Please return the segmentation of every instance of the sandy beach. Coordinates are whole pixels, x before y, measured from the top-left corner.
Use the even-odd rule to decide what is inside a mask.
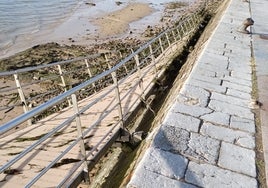
[[[153,27],[159,25],[163,26],[165,21],[170,21],[169,18],[176,17],[179,13],[180,8],[176,7],[171,11],[167,10],[168,5],[171,0],[163,0],[155,2],[151,0],[147,0],[142,3],[140,1],[126,2],[122,1],[119,5],[112,1],[99,1],[95,3],[85,3],[78,8],[70,17],[58,21],[52,25],[40,31],[16,37],[13,44],[10,44],[0,49],[0,60],[32,47],[41,44],[45,44],[51,42],[55,42],[60,44],[77,45],[82,45],[87,46],[97,43],[95,42],[101,43],[113,39],[119,39],[127,37],[139,37],[149,25]],[[162,1],[167,3],[161,3]]]
[[[134,4],[130,4],[124,8],[120,10],[111,13],[102,17],[96,19],[94,22],[98,27],[98,31],[100,38],[106,38],[108,37],[121,35],[128,32],[130,23],[141,19],[146,16],[150,15],[155,10],[148,5],[150,4],[135,3]]]

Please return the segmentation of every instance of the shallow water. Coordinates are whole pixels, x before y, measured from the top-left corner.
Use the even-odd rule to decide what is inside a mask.
[[[42,43],[55,41],[56,42],[63,42],[67,39],[75,36],[80,37],[78,36],[86,35],[85,30],[93,34],[96,29],[96,27],[90,23],[90,18],[95,18],[100,15],[120,9],[123,6],[117,6],[114,0],[47,0],[43,1],[37,0],[0,0],[0,59],[30,47]],[[163,3],[172,2],[175,0],[121,0],[125,4],[132,2],[149,3],[157,11],[150,17],[148,17],[142,20],[146,24],[158,21],[162,13],[160,13],[163,9]],[[86,2],[95,3],[95,6],[86,5]],[[130,27],[136,27],[138,23],[133,23]],[[184,0],[188,2],[189,0]]]

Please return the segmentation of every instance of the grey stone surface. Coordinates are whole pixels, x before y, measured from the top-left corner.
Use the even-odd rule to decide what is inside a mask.
[[[202,81],[207,83],[216,84],[214,85],[219,85],[221,84],[221,80],[218,78],[206,76],[199,75],[195,75],[192,77],[191,78],[198,81]],[[209,70],[208,72],[210,72]]]
[[[219,167],[207,164],[199,164],[194,162],[190,162],[187,170],[185,178],[186,182],[188,182],[201,187],[208,187],[213,188],[217,187],[224,188],[254,188],[258,187],[257,182],[255,179],[241,174],[235,173],[231,171],[219,168]]]
[[[252,120],[247,119],[235,116],[231,116],[231,122],[230,127],[233,128],[246,131],[253,133],[255,133],[255,122]]]
[[[231,75],[232,77],[242,79],[251,81],[251,74],[249,73],[245,73],[237,71],[231,71]],[[237,89],[233,87],[231,87],[234,89]],[[249,91],[248,93],[250,93]]]
[[[213,111],[210,109],[206,108],[195,105],[187,105],[180,103],[175,103],[174,107],[171,110],[172,112],[177,113],[181,113],[190,115],[195,117],[199,117],[203,115],[211,113]]]
[[[168,151],[176,152],[177,153],[186,151],[188,147],[187,145],[190,139],[190,132],[173,126],[166,126],[162,125],[160,129],[156,135],[153,141],[153,147],[155,147]]]
[[[183,182],[166,177],[156,173],[154,173],[148,170],[142,169],[141,169],[143,167],[140,166],[141,168],[138,168],[135,172],[134,175],[129,183],[128,182],[127,188],[197,188],[196,186]]]
[[[214,99],[215,100],[220,101],[231,104],[244,107],[246,108],[250,107],[249,106],[250,101],[235,97],[226,95],[225,94],[215,93],[217,92],[212,92],[212,94],[210,98],[210,99]]]
[[[242,59],[238,60],[235,58],[240,58],[235,56],[231,58],[230,57],[231,64],[230,62],[229,69],[230,70],[231,70],[242,73],[251,74],[252,74],[252,70],[250,66],[250,64],[249,64],[246,66],[245,64],[241,65],[242,64],[237,64],[237,61],[242,61],[240,60]],[[246,64],[247,62],[250,63],[251,59],[249,56],[245,61]],[[235,54],[239,54],[239,52],[235,52]],[[249,47],[248,50],[250,49]]]
[[[153,142],[153,147],[159,148],[166,151],[170,151],[174,153],[178,153],[200,160],[205,161],[209,163],[215,164],[218,157],[218,153],[220,146],[220,142],[217,140],[195,133],[191,133],[185,130],[177,128],[178,127],[168,126],[162,126],[160,130],[157,134]]]
[[[205,81],[195,80],[193,78],[189,84],[193,86],[195,86],[208,90],[212,92],[213,91],[220,93],[225,93],[226,91],[226,86],[216,85],[218,84],[212,84]]]
[[[255,139],[252,134],[249,133],[236,130],[211,124],[212,123],[204,123],[201,128],[200,133],[203,133],[201,134],[206,135],[216,139],[221,140],[228,142],[237,144],[238,145],[252,149],[254,149],[255,145]]]
[[[205,76],[211,78],[216,78],[216,74],[217,75],[215,70],[209,71],[211,70],[203,69],[198,68],[198,70],[197,68],[195,72],[197,73],[194,75],[198,76],[196,75]]]
[[[246,86],[230,82],[226,81],[223,81],[223,82],[222,86],[228,88],[237,89],[235,90],[241,91],[247,93],[251,93],[252,90],[251,87]]]
[[[214,124],[218,124],[223,125],[229,127],[230,121],[230,115],[226,113],[218,112],[212,112],[214,113],[207,114],[200,117],[202,119],[205,121],[210,122]]]
[[[165,125],[169,125],[177,127],[188,130],[189,131],[198,132],[200,124],[200,120],[191,116],[187,115],[184,115],[180,113],[176,113],[172,112],[172,109],[171,109],[163,123]]]
[[[197,86],[193,86],[186,84],[185,84],[180,92],[179,96],[177,97],[177,101],[186,104],[195,104],[200,106],[205,107],[208,105],[208,99],[210,95],[210,93],[202,88],[201,88]]]
[[[147,170],[174,179],[179,179],[183,178],[188,164],[188,159],[180,155],[169,152],[155,148],[152,147],[147,150],[145,156],[144,154],[144,159],[142,163],[143,167]]]
[[[252,150],[244,148],[231,144],[223,142],[221,146],[220,154],[218,164],[219,166],[236,172],[245,174],[254,177],[256,177],[255,155],[255,154],[254,150]]]
[[[222,78],[222,80],[232,82],[230,83],[234,83],[250,87],[252,87],[252,81],[243,79],[235,78],[231,76],[224,76],[226,77]]]
[[[250,99],[252,98],[250,93],[247,93],[236,90],[237,89],[228,88],[226,93],[227,95],[236,97],[248,100],[252,100]]]
[[[218,158],[218,153],[220,146],[220,142],[217,140],[213,139],[209,137],[200,135],[201,134],[192,133],[191,135],[191,139],[190,139],[188,144],[188,148],[185,153],[185,154],[200,160],[210,163],[215,164]]]
[[[235,115],[241,117],[243,117],[249,119],[254,120],[254,115],[251,111],[251,109],[239,106],[224,102],[216,100],[211,100],[209,104],[209,107],[214,110],[217,111],[224,113],[230,114],[231,115]]]

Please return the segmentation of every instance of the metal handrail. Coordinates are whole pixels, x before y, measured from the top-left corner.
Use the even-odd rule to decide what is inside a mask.
[[[0,135],[5,133],[11,129],[28,120],[32,118],[40,113],[57,104],[64,100],[68,97],[82,89],[96,82],[102,78],[109,75],[117,70],[138,54],[142,52],[143,50],[147,48],[153,43],[172,29],[168,29],[142,46],[135,52],[131,54],[123,60],[111,68],[112,69],[107,70],[85,82],[61,94],[41,105],[34,108],[26,113],[21,115],[14,119],[8,122],[1,126],[0,127]],[[6,72],[9,75],[16,73],[26,72],[29,71],[36,70],[35,66],[34,68],[30,68],[20,69],[16,71]],[[55,64],[60,64],[73,62],[73,60],[67,60],[69,61],[63,61]],[[189,17],[183,21],[180,25],[184,24],[189,18]],[[85,58],[79,58],[79,60],[83,60],[89,58],[87,57]],[[42,65],[44,66],[39,66],[42,67],[47,67],[50,65]]]

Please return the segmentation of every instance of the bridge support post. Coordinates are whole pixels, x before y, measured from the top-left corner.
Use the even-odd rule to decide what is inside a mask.
[[[82,128],[80,116],[79,110],[77,102],[77,99],[75,94],[72,94],[71,96],[74,112],[76,115],[76,124],[78,136],[81,140],[80,143],[80,147],[81,153],[84,163],[84,171],[86,175],[85,174],[85,178],[84,176],[86,182],[89,182],[89,173],[87,159],[85,145],[84,141]]]
[[[88,64],[88,59],[85,59],[85,63],[87,68],[87,71],[90,77],[91,79],[92,77],[92,73],[90,69],[89,62]],[[95,83],[92,83],[93,89],[94,87],[94,92],[96,92],[96,87]]]
[[[67,86],[64,78],[62,69],[60,65],[56,65],[58,66],[59,74],[61,78],[62,84],[63,87],[65,92],[67,91]],[[68,97],[68,102],[69,106],[71,106],[71,102],[69,98]]]
[[[114,84],[115,88],[115,92],[116,98],[118,105],[118,110],[120,125],[121,128],[124,129],[123,116],[122,106],[121,101],[119,88],[117,78],[116,72],[112,72],[111,74]],[[105,53],[105,58],[107,62],[109,69],[113,68],[112,67],[109,61],[107,56],[106,55]]]
[[[155,73],[155,79],[157,79],[158,78],[157,71],[156,63],[153,51],[152,46],[153,45],[149,45],[150,54],[152,61],[153,67],[154,65]]]
[[[128,70],[126,65],[125,64],[123,65],[126,72],[127,74],[128,72]],[[120,50],[119,53],[120,57],[122,60],[123,56],[121,52]]]
[[[169,47],[171,45],[168,34],[166,33],[165,32],[166,39],[168,42]]]
[[[14,77],[15,81],[18,91],[22,104],[24,112],[25,113],[29,111],[28,105],[27,104],[26,99],[24,94],[20,83],[18,74],[14,74]],[[32,122],[30,118],[27,122],[29,126],[32,125]]]
[[[134,57],[137,67],[137,69],[139,76],[139,86],[141,90],[141,96],[139,96],[143,99],[141,100],[144,100],[143,91],[144,93],[144,88],[142,75],[141,71],[139,57],[137,53]],[[132,53],[135,53],[133,51],[132,49]]]
[[[179,35],[178,40],[181,40],[182,36],[180,31],[177,27],[176,32],[177,30],[177,32],[178,37]]]
[[[162,54],[164,51],[162,41],[160,36],[158,40],[159,40],[159,44],[161,49]]]

